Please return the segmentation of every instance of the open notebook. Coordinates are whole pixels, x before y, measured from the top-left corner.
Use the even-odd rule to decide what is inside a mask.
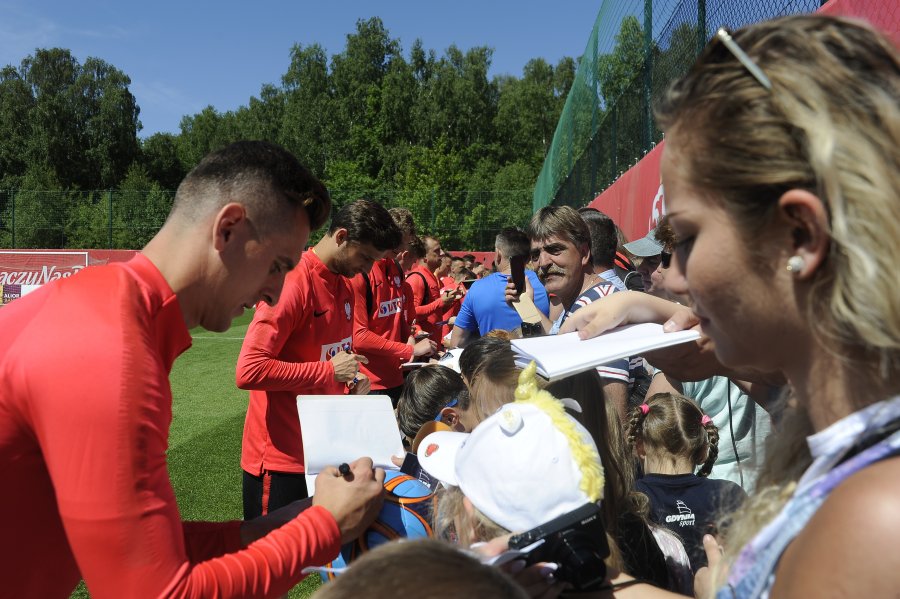
[[[581,341],[577,332],[555,335],[511,340],[512,349],[516,354],[516,365],[523,368],[535,360],[538,374],[546,379],[553,380],[564,378],[621,358],[640,355],[645,352],[699,339],[700,335],[695,331],[663,332],[662,325],[651,323],[621,326],[591,339]]]
[[[321,470],[329,466],[337,466],[343,462],[349,463],[360,457],[371,457],[375,466],[387,469],[398,469],[391,461],[391,455],[403,456],[405,452],[390,397],[383,395],[298,395],[297,401],[301,430],[308,491],[311,497],[314,493],[314,479]]]

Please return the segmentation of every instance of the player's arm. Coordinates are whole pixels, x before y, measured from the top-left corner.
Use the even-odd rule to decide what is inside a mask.
[[[46,388],[34,390],[43,394],[52,393],[61,398],[42,413],[34,414],[41,441],[41,446],[70,547],[93,597],[194,597],[201,596],[240,597],[285,593],[300,579],[303,566],[325,563],[336,555],[342,537],[336,519],[324,508],[310,510],[244,550],[234,551],[240,544],[240,524],[183,526],[165,462],[172,405],[168,384],[157,352],[141,345],[137,333],[128,352],[91,352],[74,346],[57,372],[61,378],[40,383]]]
[[[392,356],[401,362],[409,362],[413,356],[413,346],[406,343],[391,340],[372,331],[369,327],[370,317],[366,303],[366,281],[360,274],[350,280],[354,298],[354,319],[353,346],[356,351],[367,356],[371,354]]]
[[[459,348],[463,347],[479,335],[477,333],[478,329],[472,307],[473,300],[471,295],[467,294],[463,300],[458,314],[455,320],[451,333],[450,339],[447,348]],[[474,334],[471,329],[476,331]]]
[[[288,391],[304,387],[320,387],[335,381],[335,371],[331,361],[293,362],[282,360],[280,354],[292,332],[311,326],[314,307],[308,290],[286,284],[279,302],[274,306],[258,305],[254,317],[247,330],[238,359],[236,370],[236,383],[239,388],[247,390]]]
[[[415,308],[415,314],[416,318],[422,319],[442,311],[451,300],[447,299],[445,294],[439,294],[439,297],[427,304],[422,305],[426,294],[427,284],[423,275],[419,274],[412,274],[407,278],[413,295],[413,304]]]

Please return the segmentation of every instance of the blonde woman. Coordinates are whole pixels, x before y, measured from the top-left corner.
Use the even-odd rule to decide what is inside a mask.
[[[666,286],[688,297],[694,313],[687,318],[663,302],[621,300],[580,310],[568,325],[594,333],[622,321],[679,319],[668,326],[697,325],[714,341],[717,359],[727,367],[782,372],[792,386],[792,401],[757,486],[761,490],[722,542],[724,560],[711,536],[704,539],[712,570],[712,588],[722,597],[893,597],[900,586],[900,555],[894,543],[900,535],[900,460],[896,456],[900,447],[900,290],[895,263],[900,237],[900,62],[891,42],[861,23],[815,15],[789,17],[751,26],[730,35],[720,30],[692,70],[671,89],[657,114],[668,135],[661,166],[669,217],[678,242]],[[660,596],[646,585],[631,585],[621,596]],[[701,569],[699,596],[708,581]]]

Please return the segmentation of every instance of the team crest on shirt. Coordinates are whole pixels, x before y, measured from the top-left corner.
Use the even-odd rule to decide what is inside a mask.
[[[345,313],[347,321],[351,320],[352,315],[351,306],[349,301],[346,301],[344,307],[344,308]]]

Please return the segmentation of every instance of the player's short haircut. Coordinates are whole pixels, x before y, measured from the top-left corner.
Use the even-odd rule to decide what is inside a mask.
[[[372,245],[376,250],[383,251],[392,250],[402,244],[402,233],[395,223],[390,213],[382,205],[367,199],[360,199],[344,206],[334,214],[328,233],[333,235],[340,227],[347,230],[349,240],[359,243]]]
[[[317,229],[327,221],[331,208],[331,199],[325,186],[289,152],[280,146],[264,141],[240,141],[208,154],[189,172],[178,187],[170,216],[188,222],[195,221],[231,202],[241,203],[247,207],[250,215],[260,228],[268,230],[280,230],[284,224],[294,220],[285,218],[285,207],[304,208],[309,218],[311,231]]]
[[[434,539],[417,539],[385,543],[364,554],[344,572],[318,590],[315,596],[319,599],[355,599],[359,597],[417,597],[426,596],[432,599],[455,599],[459,597],[489,597],[501,599],[527,599],[527,593],[499,568],[483,564],[477,559],[446,542]]]
[[[530,241],[527,235],[520,229],[513,227],[509,227],[501,230],[495,240],[495,247],[508,259],[519,256],[526,257],[530,255]]]
[[[613,268],[618,241],[617,229],[613,220],[607,215],[600,211],[593,208],[584,207],[577,210],[587,225],[590,234],[591,244],[592,265],[606,269]]]
[[[425,256],[426,250],[424,241],[419,236],[414,236],[410,241],[408,245],[408,250],[412,257],[416,260],[423,258]]]

